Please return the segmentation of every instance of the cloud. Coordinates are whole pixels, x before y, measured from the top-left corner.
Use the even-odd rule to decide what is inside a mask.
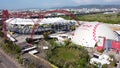
[[[97,4],[102,3],[113,3],[114,2],[115,3],[120,2],[120,0],[71,0],[75,3],[78,4],[94,4],[99,3]]]
[[[120,0],[105,0],[105,2],[120,2]]]
[[[88,3],[92,3],[93,0],[72,0],[73,2],[77,4]]]
[[[63,3],[59,2],[48,2],[50,3],[47,2],[41,5],[48,8],[49,8],[57,6],[59,6]]]

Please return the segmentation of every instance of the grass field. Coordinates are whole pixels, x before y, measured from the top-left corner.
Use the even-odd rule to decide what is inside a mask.
[[[118,14],[92,14],[86,15],[76,16],[77,19],[81,21],[95,21],[107,23],[116,24],[120,24],[120,13]],[[69,17],[65,16],[62,18],[69,19]]]
[[[61,68],[89,68],[85,65],[88,64],[89,58],[87,50],[82,47],[72,46],[60,46],[62,47],[57,47],[52,50],[51,49],[51,53],[49,50],[48,56],[50,57],[48,58],[50,62],[56,65]]]

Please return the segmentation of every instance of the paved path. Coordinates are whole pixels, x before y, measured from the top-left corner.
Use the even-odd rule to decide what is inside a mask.
[[[19,64],[12,59],[6,54],[1,50],[1,47],[0,49],[0,68],[22,68]]]
[[[120,60],[117,66],[117,68],[120,68]]]

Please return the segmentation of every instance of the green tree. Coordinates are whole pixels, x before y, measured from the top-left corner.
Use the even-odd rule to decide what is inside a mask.
[[[7,52],[8,53],[14,54],[18,54],[22,51],[21,50],[18,45],[14,44],[12,41],[6,40],[5,39],[5,43],[6,44],[2,45],[3,50]]]
[[[31,38],[26,38],[26,42],[28,43],[32,43],[33,41],[33,39]]]
[[[106,64],[102,65],[102,68],[108,68],[108,66],[109,65]]]
[[[4,37],[4,33],[0,31],[0,37]]]
[[[55,47],[55,48],[51,50],[52,51],[48,53],[50,54],[47,54],[48,58],[49,61],[54,64],[58,66],[58,67],[65,68],[89,68],[87,67],[89,66],[85,65],[89,63],[89,56],[87,50],[82,47],[68,46],[61,46],[59,47]]]
[[[52,32],[50,31],[46,32],[44,32],[43,35],[45,40],[48,40],[49,34]]]

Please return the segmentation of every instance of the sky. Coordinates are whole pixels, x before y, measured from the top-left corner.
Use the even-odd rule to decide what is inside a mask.
[[[57,7],[72,6],[86,5],[89,4],[120,4],[120,0],[1,0],[0,3],[0,9],[17,9],[32,8],[44,8],[42,9]]]

